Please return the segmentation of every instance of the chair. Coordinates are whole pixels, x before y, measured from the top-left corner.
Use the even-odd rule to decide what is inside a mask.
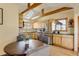
[[[17,37],[17,41],[22,41],[27,39],[23,34],[19,34]]]

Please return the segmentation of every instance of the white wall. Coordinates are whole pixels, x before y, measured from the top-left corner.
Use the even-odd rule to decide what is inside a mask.
[[[28,8],[26,3],[17,3],[17,4],[19,8],[19,10],[17,11],[21,12]]]
[[[4,54],[4,53],[3,49],[5,45],[16,40],[16,36],[17,36],[19,31],[18,30],[18,9],[17,5],[13,4],[0,4],[0,8],[3,8],[3,25],[0,25],[0,55]]]

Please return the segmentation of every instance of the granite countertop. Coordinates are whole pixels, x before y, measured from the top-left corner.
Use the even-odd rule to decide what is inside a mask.
[[[57,35],[75,35],[73,34],[54,34]]]
[[[54,35],[73,35],[75,34],[71,34],[63,33],[58,34],[52,33],[45,33],[45,35],[53,34]]]
[[[55,34],[55,33],[43,32],[45,35],[75,35],[70,33],[69,34],[67,33],[63,33]],[[38,32],[29,32],[32,33],[40,33]]]

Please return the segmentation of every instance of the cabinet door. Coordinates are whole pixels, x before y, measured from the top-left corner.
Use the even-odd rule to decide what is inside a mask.
[[[62,39],[62,46],[70,49],[73,49],[73,36],[70,36],[66,35],[68,36],[63,36]]]
[[[56,36],[56,43],[57,45],[61,45],[61,36]]]
[[[61,36],[56,35],[58,36],[53,36],[53,44],[60,45],[61,45],[62,40],[61,42]]]
[[[33,39],[37,39],[37,34],[36,33],[32,33],[32,37]]]
[[[62,36],[62,46],[67,48],[68,41],[66,36]]]
[[[32,38],[34,39],[35,38],[35,34],[33,32],[32,34]]]
[[[56,38],[57,37],[53,36],[53,44],[56,44]]]

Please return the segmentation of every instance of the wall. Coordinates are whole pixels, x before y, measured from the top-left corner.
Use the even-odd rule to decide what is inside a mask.
[[[3,49],[5,45],[16,40],[16,36],[18,35],[18,9],[17,5],[13,4],[0,4],[0,8],[3,8],[3,25],[0,25],[0,55],[4,54],[4,53]]]
[[[77,53],[78,49],[78,42],[79,44],[78,39],[78,22],[79,10],[79,5],[76,5],[74,8],[74,23],[75,21],[74,25],[75,29],[74,27],[74,49]]]

